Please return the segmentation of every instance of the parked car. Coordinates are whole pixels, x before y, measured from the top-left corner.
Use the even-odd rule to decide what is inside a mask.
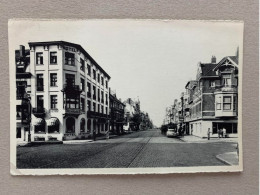
[[[178,135],[177,131],[174,129],[168,129],[166,134],[168,138],[169,137],[177,137]]]

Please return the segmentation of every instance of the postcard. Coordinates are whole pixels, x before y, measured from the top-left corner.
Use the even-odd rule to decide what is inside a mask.
[[[159,20],[109,19],[69,20],[11,19],[8,24],[9,37],[10,113],[10,171],[12,175],[79,175],[102,174],[157,174],[211,172],[239,172],[243,170],[242,135],[242,91],[243,37],[244,21]]]

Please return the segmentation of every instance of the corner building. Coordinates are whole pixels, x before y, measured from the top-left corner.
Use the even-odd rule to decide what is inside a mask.
[[[31,94],[32,116],[31,127],[32,141],[66,140],[86,138],[92,135],[94,130],[98,134],[102,134],[109,130],[109,89],[108,85],[110,77],[98,64],[80,45],[63,41],[54,41],[50,42],[29,42],[30,52],[30,71],[32,75],[31,84]]]
[[[199,63],[196,80],[191,80],[186,85],[186,92],[187,100],[184,105],[185,111],[185,117],[184,121],[186,125],[186,132],[189,131],[189,134],[195,135],[201,137],[207,137],[208,128],[210,129],[211,137],[218,137],[218,130],[225,128],[228,136],[233,137],[237,137],[238,104],[238,71],[239,67],[238,62],[238,54],[235,56],[229,56],[225,57],[216,64],[216,59],[213,55],[211,63]]]

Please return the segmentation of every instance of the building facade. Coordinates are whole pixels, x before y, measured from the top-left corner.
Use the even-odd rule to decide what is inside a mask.
[[[109,84],[110,77],[98,64],[80,45],[63,41],[54,41],[50,42],[29,42],[30,52],[30,72],[32,76],[30,80],[31,84],[30,102],[32,107],[31,124],[31,129],[32,141],[66,140],[89,137],[95,130],[97,134],[104,133],[109,130]]]
[[[31,114],[30,96],[31,90],[31,76],[32,76],[30,72],[30,52],[29,50],[25,50],[25,47],[21,45],[19,50],[15,50],[16,75],[16,137],[17,141],[28,141],[29,138],[30,140],[29,128],[30,130]]]
[[[109,96],[110,102],[110,131],[114,133],[114,134],[118,134],[118,135],[123,133],[123,127],[125,123],[124,112],[125,107],[124,103],[120,102],[122,101],[116,97],[116,93],[110,90]]]
[[[237,124],[238,108],[237,104],[238,96],[238,56],[229,56],[225,57],[218,63],[216,63],[216,59],[213,55],[211,63],[199,63],[196,80],[190,81],[186,84],[186,99],[184,103],[185,116],[184,121],[186,125],[186,129],[190,134],[205,138],[209,129],[211,133],[211,137],[218,137],[218,131],[225,128],[228,136],[233,137],[237,137]]]

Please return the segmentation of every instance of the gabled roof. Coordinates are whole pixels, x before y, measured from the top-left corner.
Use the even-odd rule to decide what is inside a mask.
[[[98,67],[98,69],[100,69],[102,73],[108,77],[109,79],[111,78],[102,68],[93,58],[89,55],[81,45],[69,42],[63,41],[49,41],[47,42],[30,42],[28,43],[30,47],[33,46],[41,46],[58,45],[63,45],[70,46],[76,48],[82,52],[86,57],[90,59],[90,61]]]
[[[213,70],[215,71],[227,60],[231,62],[234,66],[238,66],[238,57],[236,56],[227,56],[223,58],[217,65]]]

